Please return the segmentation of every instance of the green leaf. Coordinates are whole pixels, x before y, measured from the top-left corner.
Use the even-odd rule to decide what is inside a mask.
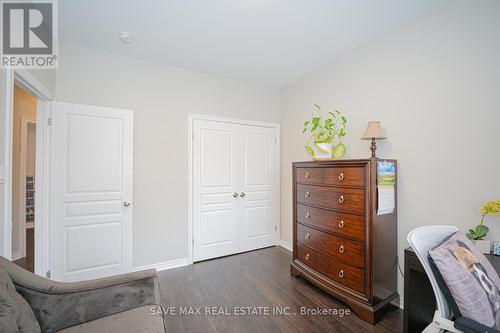
[[[334,111],[339,115],[340,115],[340,112],[337,110]]]
[[[320,112],[322,110],[320,106],[318,104],[314,104],[314,105]]]
[[[342,116],[342,120],[345,125],[347,122],[347,120],[345,116],[343,114]]]
[[[305,121],[304,123],[304,127],[305,126],[309,125],[309,121]]]
[[[305,146],[306,151],[307,151],[310,156],[314,157],[314,152],[311,147],[307,146]]]
[[[315,136],[315,138],[314,142],[317,143],[327,143],[332,142],[332,139],[334,139],[330,136],[325,136],[323,137],[319,136]]]
[[[474,233],[471,233],[472,230],[470,230],[469,233],[466,234],[467,238],[471,240],[477,239],[476,238],[476,237]]]
[[[341,136],[345,136],[346,133],[344,128],[343,127],[340,131],[339,135]]]
[[[481,232],[487,233],[489,230],[489,228],[487,226],[483,225],[478,225],[476,228],[476,233]]]
[[[475,233],[477,237],[478,235],[478,239],[480,239],[484,238],[487,234],[489,230],[489,228],[487,226],[483,225],[478,225],[476,228]]]
[[[307,128],[304,128],[303,131],[304,134],[307,130]]]
[[[325,122],[325,126],[328,127],[332,126],[333,122],[333,120],[329,118],[330,119],[326,119]]]
[[[314,125],[318,125],[321,119],[320,117],[313,117],[312,120],[312,124]]]

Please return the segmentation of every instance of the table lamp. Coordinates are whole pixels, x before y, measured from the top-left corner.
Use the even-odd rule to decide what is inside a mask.
[[[376,157],[375,151],[376,153],[376,140],[385,139],[387,139],[386,138],[383,133],[380,125],[380,121],[369,121],[365,132],[362,138],[364,140],[370,140],[371,138],[371,146],[370,148],[372,152],[372,158]]]

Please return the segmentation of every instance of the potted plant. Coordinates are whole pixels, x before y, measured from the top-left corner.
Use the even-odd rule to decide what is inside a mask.
[[[312,114],[311,119],[305,122],[304,125],[303,133],[309,132],[310,135],[308,139],[305,148],[308,154],[315,160],[322,160],[334,158],[340,158],[344,156],[346,152],[346,147],[342,140],[342,139],[346,134],[346,129],[347,118],[337,110],[321,115],[322,111],[321,106],[314,104],[320,115]]]
[[[474,241],[476,247],[483,253],[490,253],[490,241],[484,239],[490,229],[484,224],[486,216],[496,216],[500,215],[500,200],[495,200],[484,203],[480,208],[479,212],[483,214],[479,225],[477,225],[475,229],[470,229],[466,236],[470,239]]]

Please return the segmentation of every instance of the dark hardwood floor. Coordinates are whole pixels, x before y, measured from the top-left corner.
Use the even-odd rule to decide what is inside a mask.
[[[31,229],[26,229],[26,257],[21,258],[13,262],[20,266],[31,272],[34,272],[34,228],[29,228]]]
[[[402,332],[403,312],[398,308],[394,308],[377,326],[372,326],[352,314],[343,316],[323,315],[300,315],[300,308],[315,309],[347,309],[346,305],[328,295],[301,278],[294,278],[290,274],[291,253],[279,246],[198,263],[191,266],[160,272],[161,299],[164,307],[172,307],[177,312],[166,315],[168,332],[336,332],[340,333],[349,332],[381,332]],[[234,311],[239,311],[246,307],[260,307],[262,315],[234,315]],[[201,314],[179,314],[182,307],[186,309],[200,307]],[[289,315],[273,315],[273,309],[277,307],[288,307]],[[207,307],[215,307],[210,315],[205,313]],[[263,314],[266,308],[270,311],[269,315]],[[227,310],[228,315],[216,312]]]

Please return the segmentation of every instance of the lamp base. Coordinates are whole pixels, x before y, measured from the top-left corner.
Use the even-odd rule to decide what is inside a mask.
[[[372,153],[371,157],[374,158],[376,157],[376,151],[377,147],[376,146],[376,142],[375,138],[372,138],[371,145],[370,150],[371,148]]]

